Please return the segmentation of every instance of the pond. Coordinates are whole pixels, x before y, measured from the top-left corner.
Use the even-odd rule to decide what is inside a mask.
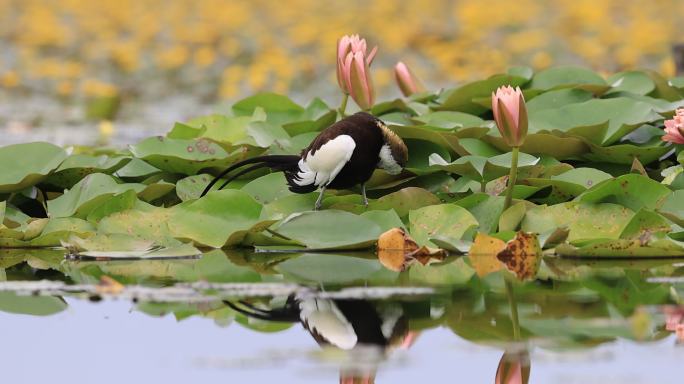
[[[534,281],[518,281],[506,270],[479,275],[469,256],[451,257],[428,267],[416,265],[404,272],[389,271],[373,253],[323,254],[255,253],[237,250],[214,250],[192,258],[143,260],[81,259],[65,258],[64,249],[5,249],[0,254],[0,319],[6,330],[1,358],[6,365],[5,379],[12,383],[61,382],[93,379],[100,383],[139,382],[253,382],[370,383],[413,383],[419,381],[489,383],[508,368],[510,383],[520,381],[529,364],[529,383],[679,383],[676,371],[684,353],[678,346],[684,334],[684,309],[678,306],[683,286],[684,262],[674,259],[592,261],[545,257]]]

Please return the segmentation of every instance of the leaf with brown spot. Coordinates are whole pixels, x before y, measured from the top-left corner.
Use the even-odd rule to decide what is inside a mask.
[[[447,252],[441,249],[425,247],[418,247],[417,243],[401,228],[393,228],[380,235],[377,246],[378,258],[381,264],[390,270],[400,272],[405,270],[411,264],[416,261],[424,265],[434,261],[442,261],[446,257]]]
[[[483,233],[478,233],[470,249],[469,254],[470,261],[478,276],[482,277],[488,274],[499,271],[502,267],[501,263],[497,258],[497,254],[506,248],[506,243],[502,240]]]
[[[500,261],[521,280],[530,279],[535,277],[539,268],[542,255],[541,248],[537,237],[534,233],[530,233],[519,231],[514,239],[508,242],[505,248],[495,256]]]

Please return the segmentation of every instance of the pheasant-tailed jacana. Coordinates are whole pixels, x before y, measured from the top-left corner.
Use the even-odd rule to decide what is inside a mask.
[[[202,192],[203,197],[219,179],[231,172],[250,164],[251,166],[240,170],[228,178],[219,189],[222,188],[234,179],[248,172],[261,168],[284,172],[290,191],[297,193],[308,193],[320,188],[321,192],[315,204],[316,211],[320,208],[325,189],[347,189],[361,184],[364,205],[368,204],[366,196],[365,185],[376,168],[382,169],[393,175],[401,173],[408,159],[408,151],[404,142],[379,119],[365,112],[359,112],[333,124],[321,132],[300,155],[270,155],[256,157],[239,162],[229,167],[216,177]]]

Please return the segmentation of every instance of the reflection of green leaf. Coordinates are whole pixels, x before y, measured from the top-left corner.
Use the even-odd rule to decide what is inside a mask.
[[[18,144],[0,147],[0,193],[12,192],[17,191],[36,184],[42,180],[50,173],[60,165],[67,156],[66,150],[52,144],[43,142],[37,142],[33,143]]]
[[[205,280],[211,282],[223,282],[227,283],[248,282],[257,282],[261,281],[261,276],[251,268],[237,265],[230,261],[222,250],[213,250],[204,254],[200,260],[194,263],[188,268],[181,269],[176,273],[179,279],[185,281],[192,281]]]
[[[385,268],[376,260],[342,255],[330,254],[324,254],[306,253],[297,257],[284,261],[276,266],[276,270],[285,275],[288,279],[292,279],[296,281],[335,284],[350,283],[367,281]],[[394,273],[388,273],[388,275],[397,275]]]
[[[12,313],[40,316],[46,316],[58,313],[66,309],[68,304],[60,297],[46,296],[22,296],[12,292],[0,292],[0,311]]]

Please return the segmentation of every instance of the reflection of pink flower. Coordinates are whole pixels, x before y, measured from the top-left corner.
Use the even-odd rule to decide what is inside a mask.
[[[684,144],[684,108],[676,109],[676,113],[673,119],[667,120],[664,122],[665,126],[665,134],[666,135],[662,136],[662,140],[678,144]]]
[[[495,384],[527,384],[529,380],[531,366],[529,356],[527,352],[510,353],[506,351],[501,359],[498,366],[495,378]]]

